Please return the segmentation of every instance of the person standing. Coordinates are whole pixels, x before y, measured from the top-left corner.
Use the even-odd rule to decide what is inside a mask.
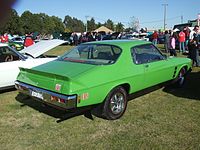
[[[78,44],[78,40],[79,40],[78,36],[74,31],[73,37],[74,45],[77,46]]]
[[[184,34],[183,30],[179,33],[178,37],[179,41],[179,52],[180,52],[184,53],[185,51],[185,32]]]
[[[170,35],[166,29],[164,37],[164,42],[165,52],[168,53],[169,52],[170,40]]]
[[[176,36],[174,32],[170,38],[170,48],[169,46],[170,52],[170,56],[177,56],[177,54],[175,48]]]
[[[193,66],[199,67],[200,66],[199,53],[198,43],[199,41],[198,35],[199,27],[200,26],[196,25],[193,30],[193,31],[190,32],[189,41],[189,58],[191,58],[193,62]]]
[[[189,51],[188,50],[188,44],[189,40],[190,30],[188,27],[189,26],[185,27],[183,31],[185,34],[185,50]]]
[[[31,35],[27,36],[26,35],[24,42],[24,46],[27,47],[28,47],[34,44],[34,40],[33,40]]]
[[[158,38],[158,34],[156,30],[155,30],[153,34],[152,35],[152,41],[155,46],[157,45]]]

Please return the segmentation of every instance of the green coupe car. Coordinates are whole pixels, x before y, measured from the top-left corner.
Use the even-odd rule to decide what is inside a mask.
[[[78,108],[86,106],[97,106],[92,108],[98,111],[102,117],[112,120],[120,118],[125,112],[127,105],[127,97],[131,94],[155,85],[169,81],[171,81],[177,85],[182,86],[185,80],[186,73],[191,70],[191,60],[187,58],[166,57],[150,42],[134,40],[109,40],[107,41],[98,41],[81,44],[75,47],[55,60],[30,69],[20,68],[20,72],[15,83],[16,87],[19,91],[19,92],[30,96],[42,102],[58,108],[67,109]]]

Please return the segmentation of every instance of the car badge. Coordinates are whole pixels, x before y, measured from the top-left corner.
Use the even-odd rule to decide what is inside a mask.
[[[56,84],[55,87],[55,88],[56,91],[60,91],[61,89],[61,85],[60,84]]]
[[[89,97],[89,93],[84,93],[81,95],[81,99],[84,100],[88,99]]]

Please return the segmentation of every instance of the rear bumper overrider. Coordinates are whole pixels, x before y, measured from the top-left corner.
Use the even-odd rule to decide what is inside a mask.
[[[77,106],[77,95],[67,95],[61,94],[54,92],[50,91],[40,88],[24,83],[23,83],[19,81],[15,81],[15,88],[18,89],[19,92],[34,98],[42,102],[48,103],[52,106],[58,108],[56,107],[63,109],[67,109],[76,108]]]

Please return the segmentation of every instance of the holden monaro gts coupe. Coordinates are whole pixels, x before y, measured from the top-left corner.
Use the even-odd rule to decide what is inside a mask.
[[[134,40],[112,40],[110,41],[98,41],[80,44],[55,60],[30,69],[20,68],[20,72],[15,83],[16,88],[22,93],[28,95],[57,108],[67,109],[78,108],[86,106],[95,105],[94,109],[98,109],[102,117],[113,120],[121,117],[125,112],[127,104],[127,96],[130,94],[167,81],[172,81],[179,86],[183,85],[185,79],[185,75],[191,68],[191,60],[187,58],[166,57],[150,42]]]

